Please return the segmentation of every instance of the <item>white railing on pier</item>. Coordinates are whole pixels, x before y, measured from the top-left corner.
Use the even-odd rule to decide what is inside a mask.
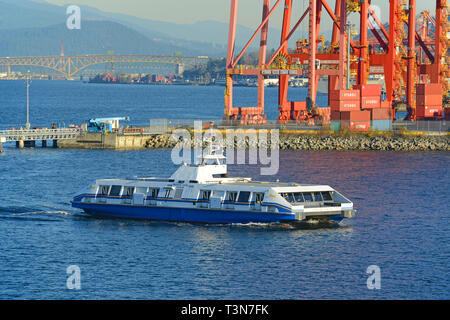
[[[82,133],[82,129],[76,128],[61,128],[57,129],[28,129],[8,130],[0,130],[0,140],[4,142],[23,141],[51,140],[55,140],[72,139],[78,137]]]

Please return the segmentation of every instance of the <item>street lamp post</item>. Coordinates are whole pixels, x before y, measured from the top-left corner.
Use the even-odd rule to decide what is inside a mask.
[[[29,89],[31,81],[30,72],[29,70],[27,73],[25,83],[26,81],[26,90],[27,94],[26,107],[26,117],[27,115],[26,128],[27,130],[30,129],[30,120],[29,103]]]

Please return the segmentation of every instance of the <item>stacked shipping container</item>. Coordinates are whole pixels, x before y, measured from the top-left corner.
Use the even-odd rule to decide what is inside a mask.
[[[361,98],[361,109],[366,109],[381,108],[381,92],[382,90],[381,85],[371,84],[367,85],[359,85],[355,87],[356,89],[360,90]]]
[[[373,84],[369,85],[360,85],[362,103],[361,108],[363,109],[370,110],[370,117],[371,125],[372,129],[380,131],[386,131],[391,129],[391,109],[389,104],[381,102],[381,95],[382,89],[381,85]]]
[[[331,108],[330,121],[331,119],[330,128],[333,130],[340,130],[341,126],[341,113],[344,112],[360,111],[360,90],[337,90],[329,92],[330,98],[330,110]],[[347,120],[344,120],[349,128],[351,127]]]
[[[442,116],[443,106],[442,96],[443,88],[442,84],[416,84],[416,116],[418,120],[435,117]]]
[[[381,102],[381,85],[373,84],[367,85],[356,85],[354,90],[343,90],[330,92],[330,101],[331,113],[330,117],[332,130],[338,130],[342,127],[347,127],[353,131],[367,131],[372,127],[376,130],[390,130],[391,126],[391,114],[389,104]]]
[[[381,97],[382,89],[381,85],[371,84],[367,85],[355,85],[353,90],[338,90],[330,92],[330,124],[332,130],[338,130],[342,127],[347,127],[351,130],[356,130],[360,131],[367,130],[371,127],[375,130],[390,130],[392,125],[392,119],[391,106],[385,101],[381,101]],[[417,120],[422,120],[428,118],[441,117],[443,114],[443,103],[442,94],[443,86],[440,84],[416,84],[416,116]],[[450,108],[446,108],[445,119],[450,120]],[[366,124],[369,120],[369,126]]]
[[[340,113],[341,125],[342,127],[346,127],[353,131],[366,131],[370,129],[370,118],[371,114],[370,111],[362,110],[357,111],[345,111]]]
[[[340,111],[338,112],[347,111],[354,111],[360,110],[360,90],[337,90],[330,92],[330,105],[331,111]]]

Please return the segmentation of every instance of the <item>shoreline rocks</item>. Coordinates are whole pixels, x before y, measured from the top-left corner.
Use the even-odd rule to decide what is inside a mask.
[[[351,134],[347,135],[331,134],[326,135],[322,134],[312,134],[294,135],[280,134],[279,143],[280,150],[324,150],[347,151],[443,151],[447,152],[450,151],[450,136],[446,135],[440,136],[430,136],[426,135],[416,136],[394,135],[378,135],[372,136],[369,134]],[[152,149],[170,149],[175,147],[178,142],[172,139],[170,134],[156,135],[147,139],[145,143],[145,148]],[[268,145],[270,148],[270,137],[267,142],[263,141],[259,142],[252,140],[239,141],[235,139],[235,148],[244,147],[248,149],[249,146],[254,148],[263,145]]]

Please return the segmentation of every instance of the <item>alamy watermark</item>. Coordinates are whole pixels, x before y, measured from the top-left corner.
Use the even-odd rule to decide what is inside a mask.
[[[232,129],[220,130],[211,128],[203,132],[201,121],[195,121],[193,135],[186,129],[177,129],[172,134],[172,139],[178,142],[172,150],[171,155],[172,162],[177,165],[186,164],[200,164],[204,155],[211,154],[212,150],[221,151],[226,150],[226,164],[247,164],[246,158],[248,154],[248,164],[261,164],[260,175],[276,175],[279,170],[279,129],[273,129],[269,130],[265,129]]]
[[[369,276],[366,282],[368,290],[372,290],[377,289],[377,290],[381,289],[381,270],[379,266],[375,265],[371,265],[367,267],[366,272]]]
[[[69,15],[66,21],[66,25],[69,30],[80,29],[81,29],[81,10],[79,6],[73,5],[71,5],[67,7],[66,11],[66,15]]]
[[[66,281],[66,285],[67,289],[72,290],[80,290],[81,288],[81,270],[79,266],[75,265],[71,265],[67,267],[66,272],[69,276]]]

